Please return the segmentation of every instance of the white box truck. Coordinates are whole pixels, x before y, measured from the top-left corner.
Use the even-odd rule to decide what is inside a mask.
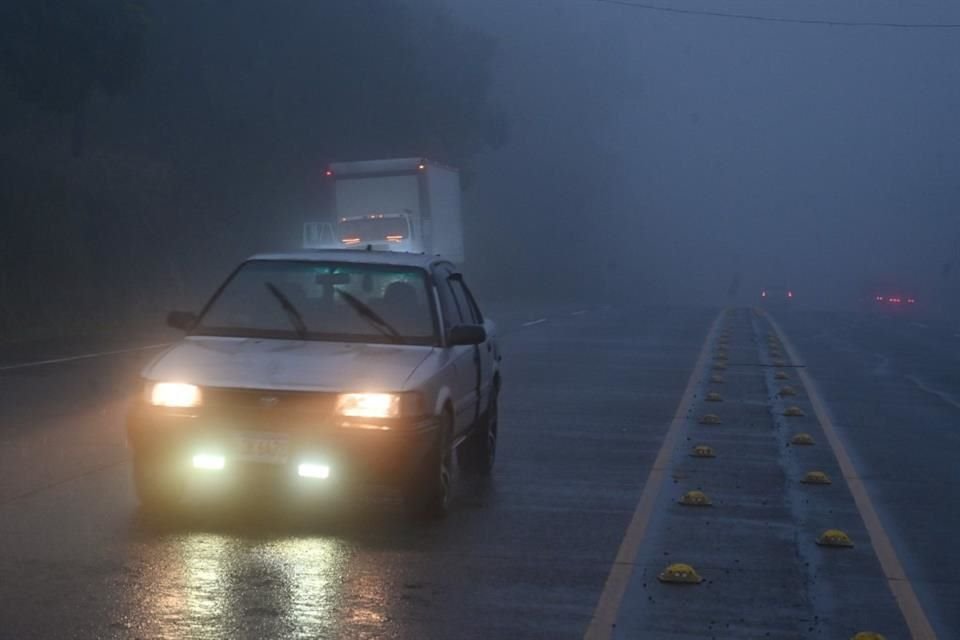
[[[304,226],[304,248],[367,248],[443,255],[457,263],[464,261],[459,174],[457,170],[422,158],[392,159],[332,163],[325,174],[334,184],[335,218],[333,222],[311,222]]]

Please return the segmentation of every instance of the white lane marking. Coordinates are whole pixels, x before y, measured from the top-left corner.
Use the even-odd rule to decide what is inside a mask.
[[[915,376],[910,375],[905,377],[914,384],[919,389],[924,392],[937,397],[945,403],[954,407],[960,409],[960,402],[957,401],[954,396],[930,387]]]
[[[586,314],[588,312],[585,310],[579,310],[571,313],[572,316],[578,316]]]
[[[547,318],[541,318],[536,320],[527,322],[522,324],[522,326],[526,327],[533,326],[547,322]]]
[[[926,324],[918,322],[912,322],[911,325],[918,328],[922,329],[926,329],[930,328]]]
[[[106,351],[59,358],[7,365],[0,366],[0,371],[8,371],[76,361],[114,355],[159,349],[169,346],[174,343],[162,343],[157,344],[125,349]]]

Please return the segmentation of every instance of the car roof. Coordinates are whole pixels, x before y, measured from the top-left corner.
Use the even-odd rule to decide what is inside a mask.
[[[416,253],[389,251],[378,251],[358,249],[323,249],[319,250],[306,250],[257,254],[252,256],[247,260],[259,260],[276,261],[291,260],[295,261],[338,262],[365,264],[374,264],[428,268],[434,264],[451,261],[440,256]]]

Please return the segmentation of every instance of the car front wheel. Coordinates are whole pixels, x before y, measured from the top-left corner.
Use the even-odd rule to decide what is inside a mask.
[[[420,468],[413,475],[407,485],[404,497],[404,504],[409,514],[416,517],[437,518],[445,516],[448,511],[452,493],[453,475],[452,429],[453,421],[448,411],[442,415],[437,441],[425,458]]]

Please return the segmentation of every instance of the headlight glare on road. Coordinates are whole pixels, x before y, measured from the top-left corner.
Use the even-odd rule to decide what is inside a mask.
[[[338,397],[336,410],[337,414],[348,417],[371,418],[393,418],[400,415],[400,396],[396,394],[382,393],[350,393],[342,394]]]
[[[151,405],[165,407],[187,408],[199,406],[202,400],[200,388],[195,385],[182,383],[161,382],[153,385],[150,395]]]

